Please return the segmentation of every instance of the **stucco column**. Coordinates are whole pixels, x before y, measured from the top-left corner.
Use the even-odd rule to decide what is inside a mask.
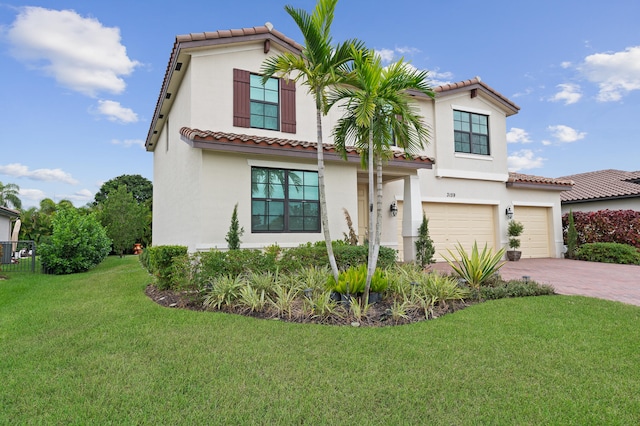
[[[415,243],[418,237],[418,229],[422,220],[422,204],[420,190],[419,177],[415,175],[404,177],[404,195],[403,208],[402,229],[404,262],[410,262],[416,260],[416,254]]]

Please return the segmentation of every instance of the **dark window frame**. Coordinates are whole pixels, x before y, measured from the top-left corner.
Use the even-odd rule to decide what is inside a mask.
[[[280,105],[281,101],[280,90],[280,79],[272,77],[268,79],[268,82],[273,82],[277,86],[275,90],[267,88],[267,84],[263,84],[261,80],[262,76],[252,73],[250,75],[250,93],[249,97],[250,109],[250,127],[278,131],[280,130]],[[275,128],[266,126],[268,118],[274,118],[273,116],[267,114],[267,107],[275,107]],[[261,91],[262,95],[262,99],[257,99],[252,96],[252,89],[257,89]],[[274,102],[266,100],[267,97],[267,93],[273,93],[274,91],[278,101]],[[255,113],[254,110],[253,105],[261,105],[263,110],[261,114]],[[262,126],[254,124],[254,117],[261,117],[263,121],[263,125]],[[254,85],[254,81],[259,81],[259,86]]]
[[[233,125],[237,127],[251,128],[251,112],[250,85],[251,75],[258,75],[249,71],[233,68]],[[296,86],[294,80],[287,80],[280,77],[279,82],[279,90],[278,125],[279,130],[270,130],[296,134]]]
[[[317,171],[261,167],[253,166],[251,170],[251,233],[321,233],[319,191],[317,180]],[[299,185],[303,193],[302,198],[295,198],[290,189],[290,173],[302,173],[303,181]],[[271,189],[265,188],[265,196],[256,196],[255,192],[260,192],[256,185],[271,185],[282,188],[282,197],[270,196]],[[280,216],[279,214],[270,214],[272,208],[282,207],[282,228],[276,226],[278,222],[271,228],[272,220]],[[266,181],[254,180],[254,174],[255,170],[263,170],[268,176]],[[315,175],[315,185],[304,183],[304,177],[307,173]],[[303,229],[292,229],[292,217],[296,217],[301,221]],[[291,215],[291,209],[296,203],[302,208],[301,215]],[[272,170],[282,174],[282,177],[271,183]],[[307,190],[311,190],[315,188],[315,196],[307,200],[304,195]],[[315,209],[315,214],[305,215],[305,209]],[[255,221],[258,217],[262,219],[263,226],[259,226]],[[264,203],[260,212],[255,212],[259,203]],[[305,219],[314,219],[310,222]],[[310,223],[311,227],[305,228]]]
[[[454,152],[459,153],[481,155],[487,156],[491,155],[489,131],[489,115],[470,112],[468,111],[454,110]],[[462,121],[457,119],[457,114],[466,115],[467,121]],[[480,128],[485,127],[487,132],[474,131],[474,125]],[[465,123],[468,124],[468,130],[455,128],[462,127]],[[474,123],[474,117],[485,122]],[[456,123],[461,123],[458,127]]]

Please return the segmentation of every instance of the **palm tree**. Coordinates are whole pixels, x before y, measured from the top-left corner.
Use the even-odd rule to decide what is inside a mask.
[[[0,206],[9,208],[9,204],[16,209],[21,209],[22,206],[20,198],[18,197],[19,191],[19,186],[15,184],[10,183],[4,184],[0,181]]]
[[[346,157],[346,145],[354,142],[361,155],[362,165],[368,169],[369,185],[369,199],[374,200],[374,159],[376,164],[376,201],[375,218],[372,203],[369,209],[369,250],[367,279],[365,289],[365,303],[367,303],[371,280],[376,267],[380,244],[382,216],[382,163],[391,153],[392,141],[410,156],[425,145],[429,134],[426,126],[408,91],[418,92],[429,97],[435,96],[427,81],[427,72],[415,69],[402,59],[386,67],[382,66],[381,58],[372,51],[353,51],[352,71],[342,87],[333,90],[328,101],[329,106],[339,103],[343,104],[345,114],[338,122],[334,131],[334,139],[337,149]]]
[[[287,52],[269,58],[264,62],[261,70],[264,82],[274,75],[286,77],[303,83],[314,97],[316,106],[317,138],[317,163],[321,221],[330,264],[336,283],[339,274],[331,243],[325,191],[325,170],[323,152],[322,117],[328,112],[326,101],[326,90],[341,81],[344,77],[344,71],[352,60],[352,45],[361,50],[364,45],[360,40],[350,40],[333,46],[330,29],[334,16],[334,11],[338,0],[319,0],[312,14],[288,5],[284,8],[294,20],[303,34],[304,40],[304,46],[300,55]]]

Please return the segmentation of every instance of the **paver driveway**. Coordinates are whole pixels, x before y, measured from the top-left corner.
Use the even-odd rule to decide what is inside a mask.
[[[573,295],[580,295],[617,301],[640,306],[640,265],[622,265],[562,259],[547,258],[545,259],[524,259],[514,262],[508,262],[501,268],[500,273],[504,279],[520,279],[524,276],[529,276],[531,280],[544,284],[552,284],[558,294]],[[434,265],[434,269],[447,272],[452,269],[445,263],[438,263]]]

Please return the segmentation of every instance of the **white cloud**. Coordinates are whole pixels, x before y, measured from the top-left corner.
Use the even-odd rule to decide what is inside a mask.
[[[56,181],[74,185],[78,183],[70,174],[60,169],[41,169],[31,170],[26,166],[19,163],[11,163],[13,164],[0,165],[0,174],[17,177],[24,177],[32,180],[45,181]]]
[[[548,140],[542,140],[542,145],[547,146],[553,145],[552,144],[552,142]]]
[[[636,46],[625,49],[624,51],[611,53],[599,53],[587,56],[579,68],[589,81],[598,84],[599,88],[597,99],[602,102],[617,101],[630,92],[636,90],[640,90],[640,46]]]
[[[582,139],[586,136],[587,132],[580,132],[568,126],[564,125],[554,125],[547,128],[552,134],[556,141],[563,143],[571,143]]]
[[[569,61],[565,61],[560,64],[561,68],[566,69],[571,67],[572,65],[573,64]]]
[[[38,202],[46,197],[44,191],[37,189],[22,189],[22,187],[19,191],[19,195],[22,200],[27,200],[34,201]]]
[[[562,84],[555,86],[561,90],[553,96],[550,100],[554,102],[563,101],[566,105],[573,104],[577,102],[581,99],[582,95],[580,91],[580,86],[576,84],[570,83],[566,83]]]
[[[507,134],[507,143],[530,143],[531,139],[529,138],[529,134],[524,129],[512,127]]]
[[[429,71],[428,77],[432,86],[435,87],[448,84],[452,82],[453,78],[453,73],[449,72],[441,72],[437,69]]]
[[[510,171],[516,171],[539,168],[543,166],[545,159],[541,157],[536,157],[532,150],[520,150],[508,156],[508,167]]]
[[[132,146],[139,146],[139,147],[144,149],[145,147],[145,141],[140,139],[128,139],[122,140],[114,139],[110,142],[115,145],[121,145],[127,148],[129,148]]]
[[[394,51],[389,49],[383,49],[379,50],[375,50],[375,52],[381,59],[383,63],[387,63],[392,61],[394,57]]]
[[[98,102],[97,113],[101,114],[106,116],[108,120],[113,121],[124,123],[134,123],[138,121],[138,116],[132,109],[128,108],[122,107],[120,103],[115,101],[107,100],[99,100]]]
[[[93,200],[95,194],[90,191],[91,190],[85,189],[81,189],[83,190],[78,191],[71,195],[66,195],[61,197],[61,199],[65,199],[69,200],[73,202],[80,202],[85,203]]]
[[[396,46],[395,51],[402,55],[412,55],[416,54],[420,52],[420,49],[413,47],[405,46],[403,47],[397,47]]]
[[[131,74],[139,63],[127,57],[126,48],[121,43],[120,30],[116,27],[105,27],[96,18],[84,18],[72,10],[54,10],[38,7],[23,7],[8,31],[7,36],[14,57],[54,77],[58,83],[65,87],[93,97],[99,92],[122,93],[126,85],[122,77]]]

